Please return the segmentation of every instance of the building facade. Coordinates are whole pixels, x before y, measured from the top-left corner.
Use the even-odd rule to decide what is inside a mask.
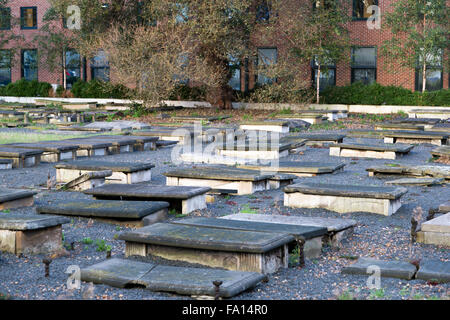
[[[22,79],[34,80],[49,82],[55,87],[63,84],[65,74],[69,88],[78,78],[87,81],[94,79],[110,81],[110,70],[108,61],[104,52],[100,52],[92,59],[87,60],[83,58],[74,50],[70,50],[65,53],[65,73],[62,66],[56,70],[49,70],[45,55],[41,54],[33,43],[34,37],[39,33],[42,26],[44,15],[50,7],[48,0],[10,0],[6,9],[1,10],[0,40],[10,34],[15,34],[21,37],[10,42],[0,48],[0,86]],[[410,90],[421,90],[421,79],[420,70],[404,70],[396,69],[394,73],[387,70],[383,58],[379,53],[379,49],[384,41],[390,38],[390,33],[382,27],[378,29],[368,27],[368,18],[367,7],[373,5],[379,6],[382,15],[395,0],[353,0],[353,7],[349,14],[353,17],[348,26],[352,39],[355,39],[355,45],[348,53],[351,57],[351,63],[340,63],[328,67],[328,72],[322,74],[321,82],[324,87],[335,85],[339,86],[347,85],[356,81],[362,81],[366,83],[376,82],[385,85],[401,86]],[[261,75],[252,73],[251,66],[242,64],[234,69],[234,74],[230,84],[234,89],[244,91],[254,88],[256,84],[264,84],[271,80]],[[255,38],[252,41],[257,50],[258,60],[268,63],[276,61],[286,52],[287,48],[283,43]],[[427,90],[449,89],[449,73],[443,71],[442,64],[429,69],[427,76]],[[312,85],[317,74],[313,62],[309,65],[299,66],[305,74],[309,74]],[[257,12],[262,19],[270,19],[270,11]]]

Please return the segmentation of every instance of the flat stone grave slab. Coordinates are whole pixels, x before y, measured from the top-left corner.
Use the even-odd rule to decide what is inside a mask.
[[[77,153],[77,157],[85,157],[104,156],[108,155],[108,150],[112,145],[111,143],[104,141],[100,140],[91,140],[79,138],[71,139],[57,141],[53,141],[51,142],[56,143],[64,145],[70,144],[71,145],[77,145],[78,147]]]
[[[361,129],[353,129],[347,131],[347,136],[355,138],[372,138],[374,139],[383,138],[385,133],[390,132],[395,132],[392,130],[381,130]]]
[[[269,189],[277,189],[293,184],[295,179],[297,179],[297,176],[292,174],[284,173],[275,173],[272,178],[269,179]]]
[[[421,243],[437,245],[450,246],[450,213],[447,213],[426,222],[422,223],[421,228],[417,235],[417,241]]]
[[[270,189],[270,185],[269,180],[275,175],[271,174],[264,174],[259,171],[235,168],[231,167],[195,167],[191,169],[185,169],[175,170],[164,173],[166,177],[166,184],[169,186],[201,186],[213,188],[221,188],[238,190],[238,195],[251,194],[258,191],[262,191]]]
[[[326,228],[311,226],[304,226],[285,224],[277,224],[261,222],[245,221],[232,220],[228,219],[206,218],[189,218],[173,221],[172,223],[185,225],[234,230],[242,230],[262,232],[283,233],[288,233],[295,237],[295,239],[304,241],[304,253],[306,258],[315,258],[320,256],[322,247],[322,238],[328,232]]]
[[[445,183],[445,180],[442,178],[402,178],[404,179],[399,179],[390,181],[386,181],[385,184],[390,185],[396,185],[415,186],[429,186],[441,184]]]
[[[157,144],[156,146],[156,142],[160,139],[158,137],[142,136],[133,135],[132,137],[136,140],[135,145],[134,143],[133,149],[135,152],[138,151],[145,151],[156,150]]]
[[[388,144],[380,145],[346,144],[330,144],[330,156],[347,157],[361,157],[365,158],[388,159],[395,159],[404,155],[408,153],[412,150],[414,146],[410,145],[396,145]]]
[[[286,115],[278,116],[279,119],[283,119],[300,120],[305,121],[311,124],[315,124],[322,123],[324,119],[325,120],[329,118],[325,111],[320,113],[314,112],[307,112],[300,114]],[[332,119],[336,117],[337,117],[337,112],[336,115],[331,114],[331,116],[330,120],[333,121]]]
[[[437,148],[436,148],[431,151],[431,154],[435,157],[439,158],[444,157],[450,157],[450,146],[442,146]]]
[[[162,201],[169,202],[170,206],[170,209],[174,209],[183,214],[187,214],[196,210],[201,210],[206,208],[206,193],[210,191],[210,188],[206,187],[173,186],[169,186],[148,184],[129,185],[119,184],[108,184],[103,186],[84,191],[83,193],[93,195],[96,199],[105,200],[113,200],[117,199],[121,200],[152,201]]]
[[[366,258],[362,257],[357,260],[357,262],[342,269],[342,273],[347,274],[362,275],[369,276],[373,274],[373,268],[371,272],[369,268],[377,267],[380,268],[380,277],[396,278],[408,280],[412,279],[416,273],[416,266],[408,262],[402,261],[391,261],[379,260],[371,258]]]
[[[253,141],[251,140],[244,143],[228,143],[223,145],[221,144],[216,146],[217,150],[217,154],[224,156],[243,159],[268,160],[272,160],[281,158],[289,155],[289,150],[300,146],[298,144],[294,145],[289,142],[285,142],[277,141],[279,142],[263,141]]]
[[[450,282],[450,261],[445,262],[438,260],[424,260],[426,261],[421,261],[419,269],[415,278],[428,281],[434,281],[440,283],[446,283]]]
[[[103,140],[112,144],[112,146],[108,148],[108,153],[111,154],[118,154],[132,152],[134,151],[134,145],[137,144],[137,139],[136,139],[132,136],[124,136],[112,135],[110,136],[95,136],[95,139],[99,140]]]
[[[449,137],[449,134],[435,132],[413,131],[404,131],[400,132],[385,133],[384,137],[384,143],[405,143],[416,144],[427,143],[440,146],[442,145],[446,145]]]
[[[120,234],[118,239],[126,241],[125,256],[135,255],[146,256],[150,254],[170,260],[178,260],[231,270],[248,271],[264,273],[275,273],[279,268],[288,266],[288,251],[287,244],[294,241],[294,237],[286,233],[272,233],[212,228],[163,223],[158,223],[133,231]]]
[[[176,117],[172,117],[172,119],[183,121],[189,121],[187,122],[197,121],[202,122],[200,121],[212,122],[217,121],[221,121],[232,117],[230,116],[174,116]]]
[[[36,166],[40,164],[41,155],[43,154],[43,150],[34,149],[30,149],[16,148],[4,146],[0,146],[0,159],[8,159],[13,160],[12,167],[15,168],[19,168],[32,167]]]
[[[336,110],[297,110],[292,114],[288,114],[278,115],[277,118],[282,119],[297,119],[302,120],[305,114],[308,115],[321,115],[327,117],[329,121],[334,121],[340,118],[342,118],[342,114],[340,111]]]
[[[444,203],[439,206],[439,211],[445,213],[450,212],[450,201],[448,201]]]
[[[0,159],[0,170],[9,170],[13,168],[13,160],[11,159]]]
[[[396,212],[401,206],[400,197],[407,193],[407,189],[402,187],[385,187],[361,185],[352,185],[348,184],[344,185],[317,183],[300,183],[284,187],[284,205],[289,207],[300,208],[322,208],[340,213],[363,212],[374,213],[389,216]]]
[[[81,279],[82,281],[108,285],[121,288],[132,287],[136,285],[140,285],[152,291],[171,292],[183,295],[206,296],[216,297],[216,292],[213,282],[218,280],[222,281],[218,295],[219,297],[230,298],[254,287],[261,281],[265,280],[265,276],[259,273],[251,272],[243,272],[213,269],[199,268],[191,268],[156,265],[138,261],[114,258],[99,263],[81,270]]]
[[[429,118],[442,120],[446,120],[450,118],[450,111],[444,110],[438,110],[418,109],[414,109],[407,114],[411,117],[420,118],[424,118],[429,119]]]
[[[45,205],[40,205],[36,207],[36,212],[40,214],[48,214],[68,216],[75,216],[98,219],[101,221],[124,225],[143,226],[167,219],[167,209],[170,204],[166,202],[134,201],[94,200],[79,200],[73,201],[58,201]]]
[[[31,254],[52,253],[62,249],[62,230],[61,225],[65,223],[70,223],[69,219],[62,217],[49,216],[45,217],[40,216],[8,213],[9,214],[0,214],[0,250],[18,255],[19,254]]]
[[[265,121],[246,121],[241,123],[239,127],[241,130],[266,131],[276,132],[283,133],[288,133],[289,131],[289,124],[287,121],[273,120],[267,120]]]
[[[440,119],[432,118],[402,118],[398,119],[394,119],[389,121],[389,123],[397,123],[402,124],[402,123],[406,124],[410,123],[408,124],[429,125],[434,125],[438,123],[439,123]]]
[[[94,122],[86,125],[83,127],[90,128],[95,128],[107,130],[118,131],[124,131],[134,129],[134,130],[138,130],[151,129],[150,125],[141,122],[133,121],[120,120],[120,121],[105,122],[97,121]]]
[[[343,134],[339,134],[317,133],[303,133],[301,134],[297,134],[294,136],[289,136],[285,138],[288,139],[292,137],[293,137],[307,140],[306,145],[325,145],[331,143],[342,143],[344,138],[347,136]]]
[[[356,225],[356,221],[351,219],[343,219],[329,218],[313,217],[291,216],[276,215],[254,214],[238,213],[220,217],[222,219],[241,221],[260,222],[273,224],[303,226],[309,226],[322,228],[326,228],[328,232],[324,237],[325,242],[330,242],[335,247],[339,245],[341,241],[347,238],[353,234],[353,230]]]
[[[345,165],[344,163],[325,163],[317,162],[283,161],[279,161],[276,166],[268,166],[252,164],[243,165],[239,165],[238,168],[248,169],[255,170],[259,170],[263,172],[280,172],[287,173],[295,175],[299,177],[310,177],[322,174],[326,174],[335,173],[342,171]]]
[[[425,129],[425,127],[423,124],[407,123],[386,123],[382,124],[376,124],[374,127],[375,130],[381,130],[381,131],[385,130],[404,131],[402,130],[411,131],[409,130],[418,131],[422,131],[422,133]]]
[[[419,177],[428,177],[443,178],[450,181],[450,168],[447,166],[415,166],[413,167],[409,166],[400,165],[396,166],[376,166],[365,169],[369,172],[369,176],[384,176],[399,175]]]
[[[83,160],[81,161],[77,161],[62,163],[55,165],[56,171],[56,181],[58,182],[65,183],[71,181],[81,175],[88,172],[108,170],[112,170],[112,175],[106,178],[106,183],[114,183],[131,184],[150,181],[151,179],[151,169],[155,167],[155,165],[151,163],[130,163],[112,162],[92,160]]]
[[[447,123],[438,123],[432,127],[425,130],[434,132],[432,131],[442,132],[450,134],[450,123],[446,122]]]
[[[143,131],[133,132],[132,135],[146,136],[157,137],[160,139],[158,140],[176,141],[181,144],[183,144],[194,137],[194,132],[193,132],[189,130],[178,130],[181,128],[172,128],[170,129],[165,129],[167,130],[160,129],[156,130],[154,129],[150,131]]]
[[[7,145],[15,148],[32,149],[39,150],[43,150],[40,161],[45,162],[58,162],[64,160],[72,160],[76,159],[76,152],[78,149],[78,145],[59,145],[52,143],[47,143],[44,141],[37,143],[20,143]]]
[[[179,143],[176,141],[163,140],[159,140],[157,141],[156,142],[156,146],[157,148],[161,148],[173,146]]]
[[[0,210],[12,209],[22,207],[26,207],[34,205],[34,195],[38,193],[34,191],[4,188],[0,187]]]
[[[246,164],[251,162],[255,162],[255,160],[238,158],[219,155],[215,154],[205,153],[188,152],[184,152],[180,154],[181,161],[188,163],[192,163],[215,164],[230,165],[232,166],[238,164]]]

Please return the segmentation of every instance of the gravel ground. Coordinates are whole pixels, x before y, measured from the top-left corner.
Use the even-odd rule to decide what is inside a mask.
[[[341,268],[353,262],[355,256],[368,256],[380,259],[403,260],[431,259],[450,260],[450,251],[448,247],[418,244],[410,245],[410,220],[413,209],[419,206],[423,208],[424,216],[431,209],[450,199],[450,190],[446,185],[429,187],[408,187],[409,191],[402,199],[402,208],[391,217],[365,213],[340,214],[322,209],[292,209],[283,206],[283,192],[277,189],[246,196],[217,196],[215,203],[209,204],[207,209],[195,212],[190,216],[221,216],[239,212],[242,207],[266,214],[352,218],[358,222],[354,234],[337,249],[325,247],[320,258],[307,260],[304,268],[293,266],[270,275],[268,283],[260,283],[257,287],[238,296],[233,299],[344,299],[350,297],[358,299],[450,299],[449,284],[434,285],[420,280],[407,281],[397,279],[381,278],[382,290],[376,291],[369,290],[366,285],[367,277],[340,274]],[[65,288],[68,275],[64,272],[70,265],[77,265],[82,268],[104,260],[106,252],[97,252],[95,241],[101,238],[112,247],[113,257],[124,257],[124,243],[115,239],[119,233],[128,228],[76,218],[71,223],[63,226],[65,243],[75,243],[75,250],[68,251],[68,255],[52,260],[50,278],[44,278],[43,256],[17,257],[11,254],[0,253],[0,293],[16,299],[191,299],[187,297],[163,293],[156,293],[143,289],[119,289],[97,284],[94,288],[83,282],[81,290],[70,291]],[[425,165],[430,157],[431,145],[417,145],[408,156],[395,160],[358,159],[329,157],[327,148],[307,148],[299,154],[290,155],[285,160],[345,162],[345,171],[332,175],[322,175],[310,178],[299,178],[295,182],[306,181],[328,183],[384,185],[385,179],[369,177],[365,169],[370,166],[394,163],[413,165]],[[0,172],[0,186],[9,187],[40,188],[41,192],[35,197],[37,205],[48,201],[91,197],[75,192],[61,192],[44,190],[48,174],[55,176],[55,170],[51,164],[42,164],[38,167]],[[172,148],[163,148],[156,151],[142,152],[102,157],[97,159],[114,162],[153,162],[157,166],[152,170],[154,183],[165,183],[165,177],[161,174],[176,167],[171,160]],[[367,144],[382,143],[382,139],[359,139],[347,138],[343,141]],[[147,257],[140,259],[168,264],[185,266],[189,264]],[[31,214],[36,214],[33,207],[10,211]],[[86,237],[94,240],[93,244],[81,243]],[[173,215],[169,219],[178,219]]]

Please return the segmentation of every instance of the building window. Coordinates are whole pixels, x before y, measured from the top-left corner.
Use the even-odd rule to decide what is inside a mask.
[[[37,7],[21,7],[20,11],[21,13],[21,29],[37,29]]]
[[[232,89],[237,91],[241,91],[241,67],[238,59],[234,58],[235,57],[230,57],[229,61],[229,65],[231,73],[231,77],[228,84]]]
[[[353,18],[356,20],[365,20],[375,14],[375,10],[369,10],[369,7],[373,5],[378,5],[378,0],[353,0]]]
[[[38,64],[37,49],[30,49],[28,50],[22,50],[21,55],[21,66],[22,64],[21,74],[22,78],[23,78],[30,81],[34,80],[38,80]]]
[[[277,48],[258,48],[258,52],[257,63],[258,67],[257,82],[258,85],[270,84],[277,80],[272,78],[267,77],[261,69],[264,69],[265,66],[269,66],[277,63]]]
[[[66,75],[66,82],[67,88],[71,88],[76,81],[80,79],[81,75],[81,59],[80,55],[77,51],[73,50],[67,50],[65,53]]]
[[[11,83],[11,51],[9,50],[0,50],[0,86],[4,86],[10,83]]]
[[[10,30],[11,28],[11,9],[9,8],[0,8],[0,30]]]
[[[351,82],[363,82],[364,84],[368,84],[376,82],[377,66],[377,55],[375,47],[358,47],[352,49],[352,63]]]
[[[91,75],[92,79],[95,79],[107,82],[110,80],[110,70],[108,57],[104,51],[100,51],[91,61]]]
[[[271,7],[270,2],[269,4],[267,0],[263,0],[257,5],[256,12],[256,17],[258,22],[268,22],[270,18],[271,14]]]
[[[442,59],[442,55],[431,57],[427,59],[426,80],[426,91],[434,91],[443,89],[443,78]],[[422,91],[423,81],[423,63],[419,61],[415,74],[415,91]]]
[[[320,83],[320,89],[318,90],[322,91],[331,86],[335,86],[336,84],[336,66],[335,64],[330,62],[327,66],[321,66]],[[312,76],[313,86],[316,87],[317,82],[318,66],[317,62],[313,59],[312,66]]]

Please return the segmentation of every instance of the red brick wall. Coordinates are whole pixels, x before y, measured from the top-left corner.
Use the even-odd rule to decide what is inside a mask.
[[[24,41],[11,42],[4,48],[29,49],[35,48],[31,42],[33,38],[39,31],[39,29],[42,25],[42,19],[49,6],[48,0],[10,0],[8,5],[11,9],[12,16],[18,19],[20,18],[20,7],[36,6],[38,18],[38,30],[21,30],[17,23],[11,31],[0,31],[3,32],[13,32],[20,34],[24,37]],[[402,86],[409,89],[414,90],[415,82],[415,74],[414,70],[400,70],[400,68],[389,68],[391,72],[386,69],[383,59],[378,52],[377,59],[377,82],[383,85],[391,85]],[[389,38],[389,33],[385,29],[382,22],[381,30],[369,30],[365,21],[351,21],[349,27],[352,37],[359,40],[355,41],[355,45],[380,47],[383,41]],[[62,70],[57,70],[51,71],[46,66],[45,57],[41,57],[38,70],[38,80],[49,82],[53,84],[62,84]],[[282,43],[277,39],[266,39],[262,40],[258,35],[253,35],[253,42],[256,47],[278,47],[278,56],[281,57],[286,54],[286,45]],[[337,65],[336,74],[337,78],[336,85],[345,85],[351,83],[351,69],[349,63],[342,63]],[[18,81],[21,77],[20,50],[17,50],[18,54],[15,58],[15,62],[12,69],[12,81]],[[311,72],[309,64],[301,66],[293,66],[305,75],[307,81],[311,80]],[[379,0],[382,15],[394,0]],[[250,62],[249,66],[250,72],[249,77],[249,88],[253,87],[255,78],[251,73],[252,65]],[[444,88],[449,88],[449,76],[446,72],[443,76],[444,84]],[[241,80],[242,88],[245,88],[245,74],[244,69],[241,72]],[[87,72],[87,78],[89,81],[91,73],[88,65]],[[450,5],[450,0],[448,0],[448,5]],[[112,79],[115,75],[111,75]]]

